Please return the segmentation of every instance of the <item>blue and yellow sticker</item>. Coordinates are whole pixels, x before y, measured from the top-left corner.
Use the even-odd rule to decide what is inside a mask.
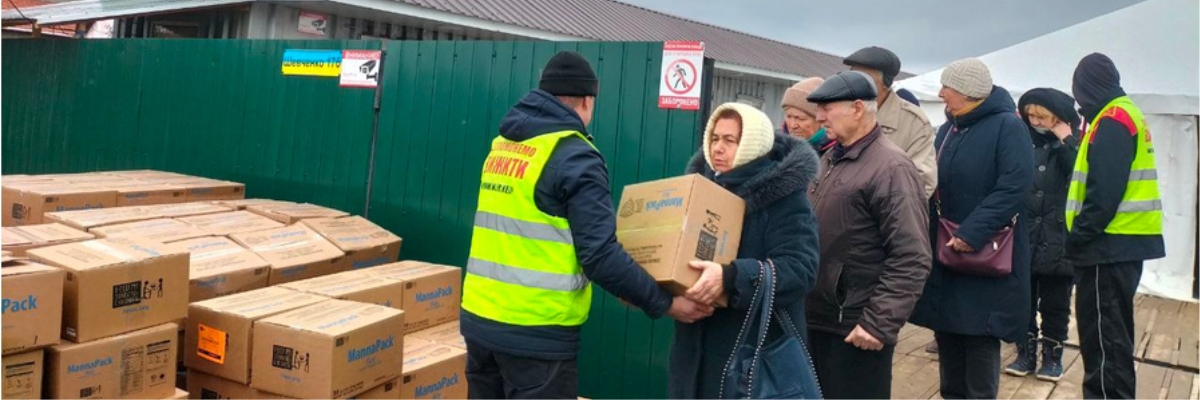
[[[338,50],[320,50],[288,49],[283,53],[282,71],[283,75],[313,76],[336,77],[340,76],[340,66],[342,59],[342,52]]]

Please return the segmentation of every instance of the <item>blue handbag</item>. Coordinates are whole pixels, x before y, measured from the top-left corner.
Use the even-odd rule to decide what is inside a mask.
[[[753,300],[737,339],[735,348],[723,372],[720,392],[721,398],[790,399],[822,399],[821,391],[802,336],[787,313],[774,313],[774,302],[776,286],[775,267],[771,260],[766,263],[760,262],[760,282],[753,295]],[[785,334],[770,343],[765,343],[773,314]],[[757,325],[757,338],[749,338],[749,329]]]

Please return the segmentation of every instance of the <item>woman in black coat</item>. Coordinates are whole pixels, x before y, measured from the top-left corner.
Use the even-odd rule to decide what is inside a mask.
[[[807,332],[804,300],[814,285],[817,270],[819,249],[816,222],[805,192],[818,168],[818,159],[811,147],[795,138],[774,134],[769,118],[759,110],[742,104],[728,103],[717,108],[710,119],[704,135],[704,149],[692,159],[687,168],[687,173],[699,173],[746,200],[746,209],[737,259],[728,265],[695,261],[692,266],[704,270],[701,278],[688,293],[689,298],[709,304],[723,295],[728,298],[728,308],[717,308],[713,315],[691,324],[677,322],[670,358],[669,398],[720,398],[722,376],[735,347],[760,276],[760,262],[772,261],[776,268],[776,290],[774,309],[780,315],[786,314],[801,336]],[[800,387],[816,388],[815,371],[795,371],[795,381]],[[773,318],[766,340],[770,343],[785,334]],[[800,363],[812,367],[806,353]],[[757,330],[752,328],[749,337],[757,337]],[[811,398],[820,394],[805,393]]]
[[[1000,341],[1015,342],[1024,338],[1028,328],[1030,259],[1027,225],[1023,216],[1014,227],[1012,273],[1002,277],[985,277],[950,271],[937,256],[939,247],[948,247],[957,252],[973,252],[991,243],[991,238],[1023,211],[1023,201],[1033,182],[1033,163],[1032,146],[1026,125],[1017,116],[1015,105],[1008,91],[993,85],[987,67],[974,58],[951,63],[943,72],[940,96],[946,102],[947,122],[939,128],[935,141],[938,151],[938,188],[930,211],[934,266],[910,322],[933,330],[939,347],[941,394],[944,398],[996,398],[999,384],[1000,364]],[[952,239],[944,241],[937,237],[939,208],[941,216],[960,225]]]
[[[1038,88],[1029,91],[1020,98],[1018,105],[1021,117],[1029,127],[1036,164],[1034,186],[1026,196],[1025,207],[1026,220],[1030,222],[1030,235],[1032,255],[1031,276],[1031,306],[1027,339],[1018,343],[1018,358],[1005,369],[1007,373],[1017,376],[1024,376],[1037,370],[1037,379],[1058,381],[1063,373],[1062,357],[1063,343],[1068,337],[1071,292],[1073,287],[1073,267],[1065,257],[1066,230],[1064,209],[1069,185],[1078,148],[1079,129],[1081,120],[1074,108],[1075,100],[1065,93],[1054,89]],[[1038,369],[1039,328],[1036,320],[1038,309],[1042,318],[1041,326],[1042,366]]]

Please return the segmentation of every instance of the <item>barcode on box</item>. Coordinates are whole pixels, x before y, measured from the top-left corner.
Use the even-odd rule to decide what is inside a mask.
[[[712,261],[714,258],[716,252],[717,242],[717,237],[705,231],[699,232],[699,237],[696,249],[695,258],[699,260]]]

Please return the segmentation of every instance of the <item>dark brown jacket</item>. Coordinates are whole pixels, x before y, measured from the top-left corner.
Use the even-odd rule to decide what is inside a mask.
[[[886,344],[895,344],[899,330],[905,323],[920,296],[931,266],[927,209],[924,187],[917,169],[905,153],[880,133],[877,125],[873,132],[845,151],[832,150],[823,155],[818,179],[810,185],[809,194],[818,223],[821,248],[819,269],[815,288],[807,299],[809,329],[837,334],[848,334],[857,324]]]

